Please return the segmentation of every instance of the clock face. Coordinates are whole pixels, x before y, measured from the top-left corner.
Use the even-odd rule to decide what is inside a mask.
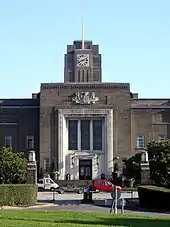
[[[85,67],[83,66],[88,67],[89,65],[89,55],[87,54],[77,54],[77,66],[81,67]]]

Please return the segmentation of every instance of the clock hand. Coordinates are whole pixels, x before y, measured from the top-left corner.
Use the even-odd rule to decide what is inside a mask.
[[[83,59],[82,59],[77,62],[80,63],[83,61],[87,61],[87,58]]]
[[[84,61],[84,59],[83,59],[79,61],[77,62],[80,63]]]

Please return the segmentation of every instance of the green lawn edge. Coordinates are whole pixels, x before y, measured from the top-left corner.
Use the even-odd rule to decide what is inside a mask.
[[[0,212],[0,227],[7,226],[11,227],[15,226],[19,227],[23,225],[24,227],[31,226],[43,226],[41,227],[48,226],[73,226],[71,227],[78,226],[76,227],[95,226],[102,227],[106,226],[137,227],[170,227],[170,216],[142,216],[126,215],[128,214],[123,215],[119,214],[119,215],[99,213],[78,212],[64,211],[58,211],[54,212],[48,211],[34,211],[30,210],[28,211],[24,210],[16,211],[9,211],[5,210]]]

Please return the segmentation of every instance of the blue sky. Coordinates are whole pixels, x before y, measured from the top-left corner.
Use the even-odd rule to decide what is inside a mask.
[[[102,55],[103,81],[116,82],[130,82],[132,92],[138,92],[141,98],[151,97],[152,98],[170,98],[170,12],[170,0],[86,0],[85,19],[85,38],[92,40],[96,44],[100,44],[100,51]],[[31,97],[31,93],[39,91],[41,82],[63,82],[64,58],[67,44],[71,44],[73,40],[81,39],[81,24],[82,2],[81,0],[9,0],[0,0],[0,77],[1,81],[0,98]]]

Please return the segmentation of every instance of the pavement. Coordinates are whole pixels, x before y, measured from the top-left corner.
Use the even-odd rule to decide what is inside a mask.
[[[38,192],[38,201],[43,202],[47,202],[53,200],[53,199],[63,201],[70,201],[82,200],[83,198],[83,194],[71,193],[71,192],[63,194],[61,194],[50,192]],[[101,192],[99,193],[94,193],[93,195],[93,199],[96,200],[100,200],[111,199],[111,193],[107,193]],[[132,198],[132,194],[131,193],[123,192],[121,197],[124,198]],[[133,198],[138,198],[138,192],[133,192]]]
[[[55,201],[52,201],[53,199],[54,194],[51,192],[39,192],[38,195],[38,204],[34,206],[28,207],[6,207],[8,206],[1,207],[1,210],[29,210],[46,211],[46,212],[50,211],[54,212],[63,211],[84,212],[93,212],[106,213],[110,213],[110,207],[105,207],[97,206],[94,204],[82,204],[83,195],[82,194],[70,193],[66,193],[61,195],[56,193],[55,196]],[[137,207],[133,207],[130,209],[126,208],[123,213],[125,214],[139,216],[170,216],[170,212],[160,212],[153,210],[140,209],[138,205]],[[111,199],[111,197],[110,193],[94,193],[93,196],[95,201],[103,200],[101,201]],[[132,200],[131,194],[129,193],[122,193],[122,198],[129,200]],[[134,191],[133,195],[133,201],[138,200],[138,193]],[[122,209],[118,209],[118,213],[122,213]],[[76,203],[75,201],[80,201]]]
[[[85,204],[81,204],[79,205],[58,205],[51,207],[49,206],[48,208],[42,207],[44,208],[32,208],[31,210],[43,211],[50,212],[66,211],[79,212],[88,212],[93,213],[91,212],[104,213],[110,213],[110,208],[104,207],[100,207],[92,205]],[[170,213],[163,212],[163,213],[147,211],[143,211],[127,210],[125,208],[124,213],[125,214],[136,216],[170,216]],[[121,210],[119,208],[118,210],[118,214],[121,214]]]

